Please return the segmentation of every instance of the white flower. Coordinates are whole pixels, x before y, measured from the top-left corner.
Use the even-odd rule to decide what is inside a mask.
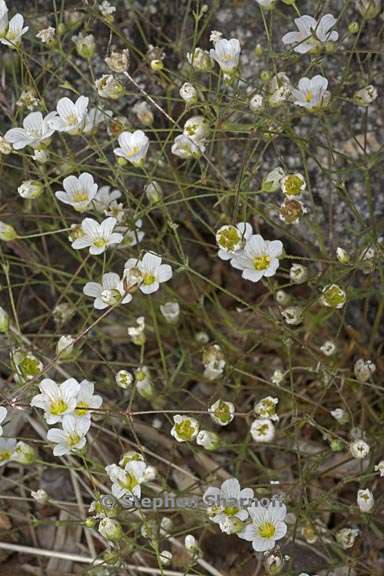
[[[295,197],[299,196],[304,192],[306,188],[306,184],[305,179],[303,175],[299,173],[294,173],[283,176],[280,182],[281,189],[284,194],[289,197],[295,196]]]
[[[256,0],[256,1],[259,5],[265,9],[271,9],[274,7],[276,0]]]
[[[198,159],[205,150],[205,146],[200,142],[195,142],[188,136],[184,134],[179,134],[175,139],[173,144],[171,148],[171,152],[175,155],[183,159],[188,159],[192,157]]]
[[[112,483],[112,487],[111,489],[112,493],[115,498],[121,498],[126,495],[140,498],[141,492],[141,483],[143,483],[147,466],[143,460],[129,460],[123,468],[115,464],[108,465],[105,469]]]
[[[186,121],[184,125],[183,134],[188,137],[194,142],[200,144],[204,142],[207,137],[209,133],[209,128],[207,120],[203,116],[194,116],[190,118]]]
[[[364,18],[369,19],[375,18],[379,13],[381,9],[381,0],[356,0],[356,8]]]
[[[222,38],[223,34],[219,31],[213,30],[210,34],[209,40],[214,44]]]
[[[53,27],[47,27],[47,28],[40,30],[36,35],[37,38],[44,44],[48,44],[54,40],[55,36],[56,29]]]
[[[255,420],[254,420],[251,426],[250,431],[252,438],[257,442],[270,442],[273,440],[275,433],[275,428],[273,424],[271,419],[267,418],[260,418]]]
[[[62,423],[62,429],[58,428],[53,428],[47,431],[47,440],[56,444],[53,450],[53,454],[56,456],[62,456],[68,454],[74,450],[80,450],[86,445],[86,435],[90,427],[91,423],[90,419],[86,418],[78,418],[72,415],[64,415]]]
[[[196,89],[191,83],[187,82],[180,87],[179,94],[186,104],[193,104],[197,102],[198,98],[198,94]]]
[[[81,96],[73,103],[68,97],[64,97],[58,100],[56,108],[58,115],[49,122],[51,127],[60,132],[65,132],[74,135],[82,131],[84,127],[87,117],[89,99],[85,96]]]
[[[371,85],[366,86],[366,87],[355,92],[353,96],[353,100],[358,106],[366,107],[373,103],[378,97],[378,92],[375,86]]]
[[[116,373],[115,378],[116,383],[120,388],[125,389],[129,388],[133,382],[134,379],[132,374],[126,370],[121,370]]]
[[[139,129],[133,132],[122,132],[118,138],[120,147],[113,150],[116,156],[124,158],[137,167],[143,163],[149,147],[149,140],[145,133]]]
[[[219,399],[213,405],[209,407],[208,411],[213,421],[217,424],[221,426],[225,426],[229,424],[234,418],[235,411],[235,407],[233,403]]]
[[[166,321],[170,323],[174,323],[178,320],[180,313],[180,305],[176,302],[172,302],[168,301],[164,305],[160,305],[160,309],[161,313],[166,320]]]
[[[45,377],[39,385],[40,394],[34,396],[30,403],[31,406],[40,408],[44,410],[44,416],[47,423],[52,424],[62,421],[64,415],[70,414],[75,410],[77,401],[77,396],[80,390],[80,385],[75,378],[69,378],[59,385],[51,379]]]
[[[375,364],[371,361],[360,358],[355,362],[354,367],[354,373],[356,377],[359,382],[364,383],[368,381],[375,372],[376,368]]]
[[[204,349],[203,354],[202,360],[205,368],[204,373],[204,377],[212,381],[216,379],[223,373],[226,363],[224,355],[221,348],[218,344],[214,344]]]
[[[86,211],[89,205],[95,197],[97,192],[98,187],[91,174],[84,172],[78,177],[71,175],[65,178],[63,182],[64,191],[61,190],[56,192],[55,195],[59,200],[65,204],[71,205],[77,212],[82,212]]]
[[[230,260],[243,249],[246,242],[253,234],[252,226],[246,222],[240,222],[234,226],[232,225],[223,225],[216,233],[216,241],[219,247],[218,257],[225,261]]]
[[[133,268],[137,268],[141,274],[142,280],[140,287],[141,292],[145,294],[150,294],[158,290],[161,283],[165,282],[171,279],[172,275],[172,269],[170,265],[166,264],[162,264],[162,258],[155,254],[147,252],[144,255],[141,260],[133,258],[128,259],[125,264],[125,269],[129,270]]]
[[[59,339],[56,346],[56,352],[57,356],[61,359],[67,359],[71,357],[73,353],[73,348],[76,340],[73,336],[69,335],[62,335]]]
[[[238,67],[241,48],[240,47],[240,43],[238,39],[233,38],[229,40],[223,39],[219,39],[214,45],[214,49],[210,49],[210,54],[211,58],[217,62],[224,73],[230,74]]]
[[[200,430],[196,438],[196,443],[201,446],[210,451],[216,449],[219,445],[219,436],[214,432],[206,430]]]
[[[80,388],[79,392],[77,396],[77,400],[76,407],[74,413],[75,416],[90,419],[92,414],[91,411],[94,409],[99,409],[102,405],[103,401],[102,397],[94,393],[94,383],[85,379],[80,382]]]
[[[276,500],[272,500],[267,506],[257,503],[247,509],[251,518],[251,523],[247,525],[243,531],[238,534],[239,538],[252,542],[253,549],[257,552],[263,552],[274,548],[276,541],[284,537],[287,531],[287,526],[285,522],[286,513],[286,509],[285,505]]]
[[[359,529],[344,528],[340,530],[336,533],[336,540],[344,550],[351,548],[354,544],[356,538],[360,533]]]
[[[5,34],[8,27],[8,8],[6,4],[5,0],[0,0],[0,36],[2,36]]]
[[[357,495],[357,503],[361,512],[368,513],[373,509],[374,505],[374,498],[372,492],[368,489],[359,489]]]
[[[122,83],[110,74],[105,74],[100,78],[96,80],[95,85],[97,89],[99,96],[103,98],[108,98],[114,100],[119,99],[124,93],[124,87]]]
[[[42,112],[32,112],[25,117],[23,121],[23,128],[13,128],[7,131],[5,135],[6,141],[13,145],[14,150],[19,150],[29,145],[36,146],[48,138],[54,133],[55,129],[49,125],[50,123],[56,115],[56,112],[52,112],[43,118]]]
[[[5,34],[1,32],[1,28],[2,28],[5,22],[4,17],[8,18],[6,14],[1,15],[2,9],[2,5],[0,5],[0,42],[5,45],[9,46],[11,48],[15,49],[20,42],[22,36],[27,32],[29,28],[24,26],[24,19],[21,14],[17,14],[13,16],[9,22]]]
[[[145,316],[141,316],[136,319],[136,325],[128,326],[127,331],[129,336],[133,343],[140,346],[144,344],[146,340],[145,331]]]
[[[132,109],[132,112],[135,113],[139,121],[145,126],[151,126],[154,121],[154,116],[153,112],[150,107],[146,101],[136,102]]]
[[[198,555],[200,551],[198,543],[195,537],[191,534],[187,534],[185,537],[184,541],[184,545],[185,547],[188,551],[189,552],[194,555]]]
[[[325,306],[333,308],[339,309],[343,307],[346,301],[346,295],[345,291],[336,284],[326,285],[322,290],[322,294],[320,298],[320,303]]]
[[[278,398],[270,396],[267,396],[255,404],[254,409],[255,414],[261,418],[268,418],[274,421],[279,421],[279,417],[276,413],[276,407],[279,402]]]
[[[4,465],[10,461],[13,457],[17,442],[15,438],[0,438],[0,467]]]
[[[290,269],[290,279],[294,284],[298,284],[298,285],[302,284],[306,282],[308,278],[308,269],[304,266],[299,264],[293,263]]]
[[[239,481],[235,478],[230,478],[222,483],[221,488],[210,487],[206,490],[203,496],[203,501],[208,507],[207,512],[210,519],[215,523],[220,525],[223,530],[223,523],[225,532],[226,528],[232,526],[236,532],[236,528],[241,528],[241,522],[245,521],[248,517],[247,507],[251,505],[254,494],[252,489],[248,488],[241,489]],[[227,527],[224,523],[228,520],[230,521]]]
[[[376,466],[375,464],[374,470],[380,473],[380,477],[384,477],[384,460],[381,460]]]
[[[27,180],[22,183],[18,188],[18,193],[22,198],[27,199],[34,199],[40,196],[43,190],[43,185],[40,181],[36,180]]]
[[[242,277],[253,282],[259,281],[263,276],[270,277],[274,275],[279,266],[279,256],[281,256],[283,251],[283,244],[280,240],[268,241],[264,240],[261,235],[252,235],[246,242],[244,249],[233,257],[231,261],[232,266],[237,269],[242,270]]]
[[[123,533],[121,525],[117,520],[107,517],[103,517],[100,522],[98,528],[99,533],[107,540],[113,542],[118,542],[122,537]]]
[[[198,47],[191,53],[187,53],[187,60],[195,70],[202,72],[206,72],[212,69],[212,63],[209,52]]]
[[[370,450],[370,446],[363,440],[362,439],[358,439],[353,441],[350,445],[350,452],[353,457],[357,459],[362,459],[369,455]]]
[[[274,169],[267,174],[263,180],[262,185],[262,192],[276,192],[280,187],[282,179],[285,175],[283,168],[279,166]]]
[[[172,560],[173,556],[172,552],[168,551],[169,550],[164,550],[159,553],[159,557],[160,563],[164,566],[166,566],[170,564]]]
[[[176,415],[173,417],[174,425],[171,430],[171,434],[178,442],[182,442],[191,441],[195,439],[199,431],[199,425],[198,421],[194,418],[188,416],[182,415]]]
[[[81,224],[82,234],[80,238],[75,239],[72,243],[72,248],[77,249],[81,249],[89,247],[89,254],[98,255],[104,252],[109,245],[120,243],[123,238],[122,234],[112,232],[117,222],[114,217],[106,218],[100,225],[96,220],[89,218],[84,219]]]
[[[96,210],[100,213],[104,213],[109,208],[111,204],[122,196],[122,194],[119,190],[115,189],[111,190],[111,186],[105,185],[99,188],[96,194],[93,199],[93,204]]]
[[[149,182],[144,186],[144,191],[148,200],[154,203],[159,202],[162,197],[162,190],[161,186],[157,181],[153,180]]]
[[[332,14],[326,14],[318,21],[314,18],[308,15],[304,15],[295,19],[295,23],[298,29],[298,32],[290,32],[284,35],[282,39],[283,43],[287,45],[293,44],[295,52],[303,54],[313,50],[319,47],[324,43],[337,41],[339,36],[337,32],[331,30],[337,21]]]
[[[264,99],[262,95],[260,94],[257,94],[253,95],[249,103],[249,107],[252,112],[259,112],[264,106]]]
[[[99,6],[99,9],[102,15],[105,17],[111,16],[116,11],[116,7],[110,4],[109,1],[105,0],[103,0]]]
[[[326,356],[330,356],[334,354],[336,350],[336,344],[331,340],[327,340],[321,345],[320,349],[322,353]]]
[[[93,305],[95,309],[101,310],[118,303],[126,304],[132,300],[132,294],[126,294],[123,285],[123,283],[118,274],[111,272],[103,275],[101,284],[96,282],[88,282],[83,289],[83,293],[87,296],[94,298],[94,302]]]
[[[148,400],[152,399],[154,391],[150,373],[148,367],[142,366],[136,369],[134,373],[135,377],[135,383],[136,389],[140,396]]]
[[[294,98],[294,103],[309,110],[317,110],[328,105],[330,98],[330,93],[327,89],[328,85],[328,80],[319,74],[310,79],[305,77],[300,79],[297,89],[292,89],[292,94]]]
[[[0,437],[3,433],[3,428],[1,425],[4,421],[7,415],[7,410],[4,406],[0,406]]]
[[[342,424],[346,423],[349,419],[348,415],[343,408],[336,408],[330,412],[331,416],[338,422]]]

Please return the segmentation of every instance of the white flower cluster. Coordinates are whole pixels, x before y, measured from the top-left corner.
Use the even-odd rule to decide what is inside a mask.
[[[285,505],[278,498],[273,498],[267,503],[254,499],[254,493],[252,489],[248,488],[241,489],[239,481],[234,477],[223,482],[220,488],[210,487],[205,491],[203,499],[207,506],[207,513],[211,521],[219,525],[222,532],[229,534],[235,534],[240,538],[250,542],[255,552],[265,552],[274,548],[277,541],[284,537],[287,531],[287,526],[285,519],[287,513]]]
[[[224,225],[216,232],[216,241],[219,247],[218,256],[224,260],[229,260],[233,267],[242,271],[242,277],[253,282],[257,282],[264,277],[270,277],[275,274],[279,266],[279,259],[283,253],[283,246],[282,242],[278,240],[270,241],[264,240],[260,234],[253,234],[252,227],[249,223],[242,222],[235,225]]]
[[[61,456],[83,448],[86,443],[86,435],[90,428],[92,411],[100,408],[103,401],[101,396],[94,394],[94,383],[84,380],[79,383],[76,379],[70,378],[59,384],[50,378],[46,378],[38,385],[41,393],[34,396],[30,402],[31,406],[44,410],[44,417],[48,425],[61,424],[61,428],[51,428],[47,434],[47,440],[56,444],[53,450],[54,456]]]

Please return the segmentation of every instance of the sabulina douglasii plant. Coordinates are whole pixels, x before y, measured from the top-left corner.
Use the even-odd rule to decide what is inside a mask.
[[[200,0],[0,1],[0,363],[0,573],[117,575],[134,574],[237,576],[381,576],[383,572],[384,401],[383,390],[384,237],[382,74],[383,7],[381,0],[213,0],[205,4]]]

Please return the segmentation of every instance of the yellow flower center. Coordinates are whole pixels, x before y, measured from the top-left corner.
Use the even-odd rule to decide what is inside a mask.
[[[77,122],[78,120],[76,115],[74,114],[69,114],[66,118],[66,120],[65,120],[68,126],[69,125],[77,124]]]
[[[175,424],[175,428],[177,435],[183,439],[184,440],[190,440],[192,439],[195,432],[195,427],[191,424],[190,420],[186,419],[179,423]]]
[[[11,452],[6,450],[4,451],[0,451],[0,462],[3,462],[9,460],[11,457]]]
[[[129,491],[131,491],[138,485],[138,481],[134,475],[130,473],[126,473],[124,480],[119,480],[119,484],[124,488]]]
[[[271,259],[270,257],[266,255],[262,255],[254,258],[253,261],[254,266],[255,270],[262,271],[260,270],[265,270],[269,267]]]
[[[241,239],[240,235],[238,231],[235,227],[229,227],[219,232],[218,237],[218,243],[220,247],[228,251],[232,251],[239,246]]]
[[[155,282],[156,279],[154,275],[150,273],[148,273],[143,276],[143,284],[148,286]]]
[[[68,436],[67,442],[70,447],[72,447],[76,446],[79,442],[81,438],[81,436],[80,435],[76,433],[73,433]]]
[[[107,244],[106,240],[103,238],[97,238],[93,243],[93,245],[97,248],[102,248],[106,246]]]
[[[52,402],[50,406],[50,411],[52,415],[56,416],[62,414],[68,409],[68,405],[63,399],[59,399]]]
[[[303,185],[303,180],[297,175],[290,175],[285,179],[284,184],[284,191],[287,195],[291,196],[300,195]]]
[[[261,524],[258,529],[259,535],[263,538],[271,538],[275,535],[276,529],[275,525],[271,522],[267,521]]]
[[[77,405],[75,411],[76,415],[80,416],[88,414],[89,410],[88,411],[89,406],[87,402],[83,401],[80,401]]]
[[[140,146],[133,146],[131,149],[126,152],[126,156],[129,158],[137,154],[140,150]]]
[[[232,516],[236,515],[239,511],[239,509],[233,506],[229,506],[224,509],[224,513],[228,516]]]
[[[88,201],[89,197],[88,198],[88,193],[85,191],[79,190],[73,194],[73,201],[76,203],[85,202],[83,201]]]
[[[313,99],[313,92],[310,90],[308,90],[305,95],[305,98],[306,102],[311,102]]]

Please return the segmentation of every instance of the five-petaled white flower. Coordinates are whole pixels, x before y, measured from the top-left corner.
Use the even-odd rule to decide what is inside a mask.
[[[282,254],[283,250],[283,244],[280,240],[268,241],[264,240],[261,235],[252,235],[247,241],[243,250],[235,254],[231,261],[232,266],[237,269],[242,270],[242,277],[253,282],[259,281],[263,276],[270,277],[274,275],[279,266],[279,258]]]
[[[83,287],[83,293],[88,296],[93,297],[94,301],[93,305],[95,309],[101,310],[121,302],[122,304],[129,303],[132,299],[132,294],[126,294],[121,279],[117,273],[111,272],[103,275],[102,282],[103,283],[89,282]]]
[[[3,433],[3,428],[1,425],[4,421],[7,415],[7,410],[5,407],[1,406],[0,407],[0,437]]]
[[[191,137],[184,134],[179,134],[175,139],[173,144],[171,148],[171,152],[175,155],[182,159],[195,158],[200,158],[201,154],[205,152],[205,145],[201,142],[193,141]]]
[[[142,279],[140,286],[140,290],[145,294],[150,294],[158,290],[160,284],[169,280],[172,276],[172,269],[170,265],[166,264],[162,264],[162,258],[154,253],[146,252],[141,260],[133,258],[128,259],[125,264],[125,269],[128,270],[135,268],[140,272]]]
[[[56,192],[55,195],[60,201],[71,206],[78,212],[82,212],[86,211],[89,205],[96,195],[98,187],[91,174],[85,172],[78,177],[71,175],[65,178],[63,182],[64,191],[61,190]]]
[[[117,222],[116,218],[110,217],[107,218],[100,224],[95,220],[91,218],[86,218],[81,222],[81,227],[83,234],[72,242],[72,248],[77,249],[81,249],[89,247],[89,254],[98,255],[104,252],[109,245],[121,243],[123,237],[121,233],[112,232]]]
[[[145,474],[147,466],[143,460],[136,460],[132,459],[127,462],[123,468],[115,464],[108,465],[105,469],[109,477],[112,482],[112,486],[111,490],[113,495],[117,498],[121,498],[126,495],[140,498],[141,492],[141,484],[145,479]]]
[[[137,167],[143,163],[149,147],[149,140],[145,133],[141,130],[137,130],[133,132],[122,132],[118,138],[120,147],[113,150],[116,156],[124,158]]]
[[[18,127],[8,130],[5,135],[5,140],[13,146],[14,150],[19,150],[29,145],[34,147],[51,137],[55,130],[50,124],[51,120],[56,116],[56,112],[52,112],[43,117],[42,112],[32,112],[23,119],[23,128]]]
[[[15,48],[20,43],[22,35],[23,35],[27,32],[29,28],[24,26],[24,19],[21,14],[17,14],[12,17],[11,20],[8,20],[8,9],[5,0],[0,0],[0,42],[5,45],[9,46],[11,48]]]
[[[279,502],[276,498],[271,500],[267,506],[260,503],[255,503],[247,509],[251,519],[251,523],[247,525],[243,531],[238,534],[239,538],[252,542],[253,549],[257,552],[264,552],[273,549],[276,541],[284,537],[287,531],[287,526],[285,522],[286,512],[286,506]]]
[[[44,416],[47,423],[52,424],[62,421],[63,416],[73,412],[76,407],[77,400],[77,396],[81,387],[75,378],[69,378],[59,385],[51,379],[45,377],[39,385],[41,394],[35,395],[30,402],[31,406],[43,409],[45,413]]]
[[[233,71],[237,69],[239,62],[240,53],[241,49],[239,40],[234,38],[228,40],[223,38],[214,43],[214,49],[210,49],[210,54],[211,58],[217,62],[224,73],[229,74],[233,73]]]
[[[184,415],[176,414],[178,415],[173,416],[174,424],[170,432],[173,437],[179,442],[184,442],[191,441],[195,439],[199,431],[199,422],[195,418]]]
[[[203,501],[208,507],[207,512],[211,520],[222,527],[223,531],[227,531],[227,527],[232,526],[235,530],[242,527],[241,522],[245,521],[248,517],[247,507],[251,505],[254,495],[253,490],[249,488],[241,489],[239,481],[234,477],[223,482],[220,488],[210,487],[206,490],[203,496]],[[226,524],[227,520],[233,521]]]
[[[98,409],[102,406],[103,401],[102,397],[94,393],[94,383],[85,379],[80,382],[80,389],[77,396],[77,400],[76,407],[74,411],[74,415],[79,418],[83,418],[90,419],[92,409]]]
[[[293,44],[293,48],[295,52],[302,54],[315,50],[325,43],[337,41],[339,36],[337,32],[332,30],[336,22],[335,16],[326,13],[319,21],[307,14],[295,19],[295,23],[298,29],[298,32],[290,32],[284,35],[282,39],[283,43],[288,45]]]
[[[67,97],[60,98],[56,105],[58,115],[54,119],[50,120],[50,125],[56,130],[60,132],[66,132],[74,135],[79,133],[84,127],[87,120],[87,117],[89,98],[81,95],[74,103]]]
[[[86,445],[86,435],[91,425],[90,419],[86,418],[78,418],[73,415],[65,415],[62,422],[62,429],[58,428],[53,428],[48,431],[47,436],[47,440],[56,444],[53,450],[53,454],[56,456],[60,456],[68,454],[74,450],[80,450]]]
[[[317,110],[328,105],[330,98],[330,93],[327,89],[328,85],[328,80],[319,74],[310,79],[305,77],[300,79],[297,89],[292,89],[292,94],[294,98],[294,103],[309,110]]]

